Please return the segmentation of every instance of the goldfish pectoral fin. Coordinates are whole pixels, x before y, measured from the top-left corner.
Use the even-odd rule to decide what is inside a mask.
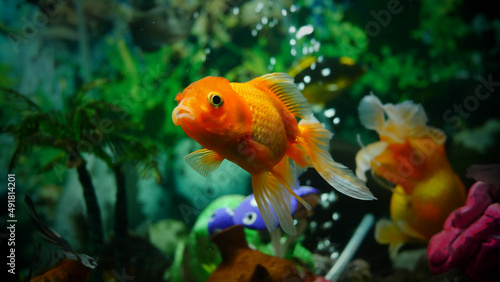
[[[260,212],[269,232],[273,232],[278,225],[279,224],[286,233],[293,236],[296,235],[296,231],[291,214],[291,206],[289,194],[287,190],[272,173],[267,171],[259,174],[252,175],[252,180],[254,195]]]
[[[294,82],[294,79],[289,75],[285,73],[272,73],[255,78],[250,81],[254,86],[267,92],[271,92],[279,98],[290,112],[299,117],[302,118],[309,116],[312,112],[309,104],[306,98],[302,94]]]
[[[310,119],[302,119],[299,123],[299,128],[301,132],[299,142],[305,150],[313,166],[324,179],[332,186],[340,192],[354,198],[364,200],[372,200],[376,199],[362,180],[355,176],[353,172],[343,165],[334,161],[328,150],[329,142],[332,134],[321,125],[312,115]]]
[[[405,233],[401,230],[399,228],[393,221],[386,219],[381,219],[376,223],[375,230],[375,240],[380,244],[389,244],[389,253],[391,258],[396,257],[398,253],[400,248],[407,242],[411,242],[411,237]]]
[[[380,244],[390,244],[403,243],[408,242],[411,238],[401,230],[399,228],[393,221],[386,219],[381,219],[377,221],[375,228],[375,237],[376,241]]]
[[[298,202],[302,203],[307,210],[312,210],[311,206],[303,199],[292,190],[299,187],[298,180],[294,170],[291,166],[289,157],[285,155],[280,163],[277,164],[271,171],[272,174],[285,188],[289,192],[296,198]]]
[[[202,175],[206,177],[213,171],[218,168],[221,163],[224,159],[214,151],[205,149],[200,149],[185,156],[184,158],[188,165]]]

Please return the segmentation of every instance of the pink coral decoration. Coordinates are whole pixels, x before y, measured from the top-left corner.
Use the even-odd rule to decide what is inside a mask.
[[[430,267],[433,273],[438,274],[446,272],[454,268],[464,270],[466,274],[477,281],[486,281],[495,280],[500,278],[500,206],[500,194],[499,187],[495,184],[490,184],[478,181],[470,189],[466,203],[466,205],[452,212],[444,224],[444,230],[432,237],[428,247],[427,254]]]

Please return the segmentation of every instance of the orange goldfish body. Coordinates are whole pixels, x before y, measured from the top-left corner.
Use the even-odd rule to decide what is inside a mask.
[[[383,219],[377,223],[375,236],[379,243],[389,244],[393,254],[403,243],[419,241],[425,242],[442,229],[444,221],[453,210],[465,203],[466,194],[464,185],[454,172],[447,159],[444,144],[446,137],[441,130],[426,125],[427,119],[425,112],[421,106],[409,101],[396,105],[389,104],[383,105],[377,97],[372,94],[363,98],[358,108],[361,122],[366,128],[376,130],[380,137],[380,141],[370,144],[359,151],[356,157],[357,168],[356,173],[358,177],[366,181],[365,171],[371,169],[375,177],[380,177],[395,184],[392,197],[390,210],[392,221]]]
[[[292,191],[297,185],[297,173],[302,169],[313,166],[328,183],[341,192],[352,197],[365,200],[375,199],[364,183],[343,165],[335,162],[329,153],[328,148],[331,133],[325,129],[321,125],[313,116],[309,105],[294,83],[292,77],[283,73],[272,73],[254,79],[245,83],[230,83],[227,79],[219,77],[207,77],[191,84],[181,93],[176,96],[177,106],[174,110],[172,116],[175,125],[180,125],[187,135],[195,140],[205,148],[194,152],[185,157],[188,164],[194,169],[205,176],[217,168],[224,159],[234,162],[252,175],[252,184],[257,204],[269,231],[273,231],[279,223],[285,232],[292,235],[297,234],[290,213],[291,209],[289,195],[291,194],[309,210],[309,205]]]

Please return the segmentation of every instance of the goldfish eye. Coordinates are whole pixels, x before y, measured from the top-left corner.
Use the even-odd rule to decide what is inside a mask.
[[[208,101],[213,107],[217,108],[222,106],[223,105],[223,101],[221,95],[217,92],[210,92],[208,96]]]

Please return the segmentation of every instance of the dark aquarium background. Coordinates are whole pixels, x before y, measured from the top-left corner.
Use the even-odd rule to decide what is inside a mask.
[[[281,241],[264,229],[235,228],[215,245],[207,229],[215,210],[222,208],[235,210],[252,191],[251,176],[236,165],[226,161],[206,179],[186,164],[183,156],[202,147],[172,123],[172,111],[178,104],[173,98],[192,82],[207,76],[222,76],[233,82],[244,82],[271,72],[288,72],[311,105],[317,119],[334,134],[329,149],[335,160],[356,171],[356,155],[361,147],[382,140],[375,130],[366,128],[360,121],[358,107],[362,98],[373,93],[384,104],[398,104],[409,100],[421,105],[428,118],[423,123],[443,131],[447,140],[441,144],[443,164],[430,158],[427,174],[448,164],[467,193],[477,179],[490,184],[489,201],[476,216],[482,215],[488,205],[499,208],[498,179],[493,171],[489,182],[466,171],[473,165],[500,164],[500,94],[500,17],[494,1],[451,0],[386,0],[381,1],[281,0],[5,0],[0,6],[0,226],[2,276],[17,281],[218,281],[239,277],[246,281],[436,281],[495,281],[500,275],[474,276],[478,273],[491,273],[491,263],[500,260],[500,213],[489,215],[491,230],[461,244],[472,246],[467,259],[457,258],[458,263],[438,270],[429,266],[429,238],[402,237],[388,231],[389,241],[376,240],[375,222],[391,218],[404,232],[414,234],[412,224],[396,219],[395,182],[374,173],[367,173],[367,185],[378,200],[360,201],[338,193],[311,168],[300,176],[300,184],[318,189],[311,198],[315,205],[313,212],[295,221],[302,229],[297,237],[282,235]],[[244,238],[249,246],[247,260],[221,259],[219,247]],[[426,182],[425,198],[437,206],[448,206],[448,197],[437,196],[442,181]],[[410,210],[418,203],[411,191],[406,190],[404,207]],[[389,160],[397,168],[403,164],[400,153]],[[417,212],[432,213],[431,207],[424,206]],[[269,256],[276,260],[271,268],[266,265]],[[404,114],[393,120],[404,125]],[[221,268],[229,273],[215,276]],[[418,185],[420,176],[412,175]],[[239,250],[231,245],[225,249]]]

